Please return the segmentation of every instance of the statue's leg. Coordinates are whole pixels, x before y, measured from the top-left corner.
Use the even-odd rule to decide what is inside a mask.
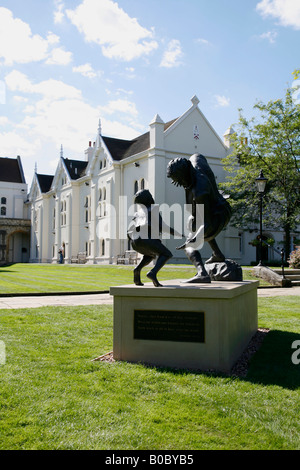
[[[212,255],[206,262],[206,263],[223,262],[225,259],[225,257],[218,246],[218,245],[215,239],[213,239],[208,242],[210,245],[212,249]]]
[[[157,274],[160,270],[171,257],[172,259],[172,253],[162,244],[160,240],[155,239],[151,241],[151,245],[154,253],[156,253],[158,256],[157,260],[153,269],[147,273],[147,277],[152,280],[153,283],[155,287],[162,287],[162,286],[157,279]]]
[[[143,283],[141,282],[140,275],[142,269],[151,262],[154,258],[153,256],[148,255],[144,255],[142,259],[138,265],[134,268],[134,283],[139,286],[143,286]]]
[[[197,271],[197,275],[192,278],[184,282],[189,283],[210,283],[211,281],[210,277],[207,272],[204,266],[200,252],[191,248],[186,248],[185,251],[188,258],[193,264],[196,267]]]
[[[155,287],[162,287],[162,286],[157,279],[157,274],[159,271],[172,256],[160,255],[157,260],[152,270],[147,273],[147,277],[152,280],[153,283]]]

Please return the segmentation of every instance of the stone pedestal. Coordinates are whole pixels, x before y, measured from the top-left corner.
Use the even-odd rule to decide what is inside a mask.
[[[228,373],[246,347],[257,330],[257,291],[258,281],[230,282],[219,282],[215,281],[210,284],[185,284],[178,280],[162,281],[164,287],[155,288],[151,282],[139,287],[132,285],[111,287],[110,292],[114,299],[114,327],[113,354],[115,359],[131,362],[139,362],[153,365],[198,370],[214,370]]]

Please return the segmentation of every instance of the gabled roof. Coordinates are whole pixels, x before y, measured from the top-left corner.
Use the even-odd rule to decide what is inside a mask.
[[[148,149],[149,147],[150,140],[149,136],[149,132],[130,141],[114,138],[102,136],[102,138],[113,159],[114,160],[119,161]]]
[[[0,181],[6,182],[17,183],[26,183],[24,176],[21,161],[19,156],[16,159],[0,157]]]
[[[42,193],[46,193],[46,192],[50,191],[51,185],[54,177],[53,175],[37,174],[36,175],[37,179]]]
[[[85,175],[85,171],[88,164],[88,162],[86,161],[67,159],[69,158],[63,158],[64,163],[69,175],[72,180],[76,180],[84,176]]]
[[[131,156],[135,155],[141,152],[148,150],[150,146],[150,133],[148,132],[132,140],[126,140],[102,136],[102,138],[113,159],[114,160],[119,161]],[[164,130],[166,130],[177,120],[175,119],[170,121],[164,125]]]

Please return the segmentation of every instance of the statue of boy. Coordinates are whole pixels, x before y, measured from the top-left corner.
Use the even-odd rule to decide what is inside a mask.
[[[179,249],[184,249],[189,260],[193,263],[197,270],[197,274],[191,279],[186,282],[192,283],[210,283],[211,279],[206,270],[199,251],[196,248],[200,234],[208,242],[212,249],[212,256],[206,263],[223,262],[225,258],[216,241],[216,236],[225,228],[229,221],[231,216],[231,207],[224,197],[219,192],[216,183],[214,175],[204,156],[199,154],[194,154],[189,159],[183,158],[177,158],[170,161],[167,168],[167,177],[171,178],[174,185],[184,187],[186,195],[186,204],[192,205],[192,228],[191,233],[183,245],[176,248]],[[196,211],[198,203],[204,205],[204,225],[197,225]]]
[[[142,269],[157,257],[157,260],[154,267],[147,273],[147,277],[152,280],[155,287],[162,287],[157,278],[157,273],[173,255],[163,244],[158,236],[163,232],[178,236],[182,239],[183,235],[178,233],[175,229],[167,226],[163,221],[151,193],[147,190],[142,190],[137,192],[134,199],[134,203],[141,206],[140,210],[136,212],[128,229],[127,234],[133,249],[144,256],[138,265],[134,268],[134,283],[139,286],[143,285],[140,278],[140,274]]]

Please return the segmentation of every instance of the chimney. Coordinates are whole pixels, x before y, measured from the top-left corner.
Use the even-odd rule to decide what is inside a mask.
[[[93,155],[94,150],[92,146],[92,142],[90,140],[89,143],[88,147],[85,151],[85,159],[86,161],[90,162],[91,159]]]
[[[158,114],[157,113],[149,125],[150,127],[150,148],[158,148],[163,149],[164,147],[164,123]]]

